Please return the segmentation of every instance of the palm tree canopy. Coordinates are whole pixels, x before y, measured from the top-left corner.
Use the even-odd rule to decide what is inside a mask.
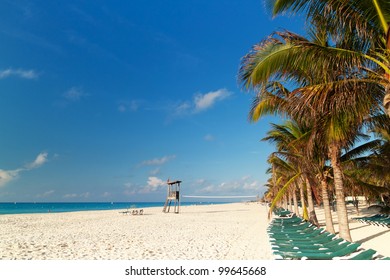
[[[362,39],[362,43],[366,43],[385,46],[388,32],[388,23],[390,20],[390,3],[386,0],[350,0],[346,1],[338,0],[267,0],[268,4],[272,10],[273,15],[284,14],[292,14],[301,13],[305,14],[308,22],[315,23],[325,24],[328,30],[336,37],[340,34],[346,33],[357,36]]]

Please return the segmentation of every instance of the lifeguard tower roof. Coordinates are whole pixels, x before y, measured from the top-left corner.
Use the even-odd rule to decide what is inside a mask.
[[[175,180],[177,181],[168,181],[167,184],[170,185],[179,184],[183,181]]]

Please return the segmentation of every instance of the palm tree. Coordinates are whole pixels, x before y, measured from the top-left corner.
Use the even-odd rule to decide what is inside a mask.
[[[386,93],[383,98],[383,105],[386,110],[388,115],[390,115],[390,32],[389,28],[390,14],[390,2],[387,0],[351,0],[347,1],[333,0],[268,0],[274,15],[284,14],[289,12],[293,14],[300,13],[306,14],[307,21],[310,25],[323,26],[332,37],[334,41],[339,41],[341,35],[343,38],[343,44],[318,50],[319,57],[329,52],[337,54],[335,64],[340,59],[349,61],[351,67],[356,67],[371,73],[370,77],[371,81],[376,83],[382,87]]]
[[[332,48],[328,46],[327,32],[318,27],[314,32],[311,32],[312,41],[287,31],[275,33],[265,40],[253,47],[251,52],[243,58],[239,74],[239,78],[247,88],[255,89],[259,92],[254,101],[250,113],[252,121],[256,121],[262,116],[272,113],[286,115],[300,122],[307,120],[314,121],[313,130],[312,143],[321,143],[328,147],[328,155],[332,164],[338,216],[340,236],[347,240],[351,240],[344,197],[343,172],[340,162],[341,150],[351,146],[356,138],[365,118],[370,115],[376,114],[380,108],[379,101],[383,95],[382,88],[370,78],[371,72],[362,73],[351,61],[337,55],[337,45]],[[289,91],[285,86],[287,81],[296,87],[293,91]],[[360,57],[351,57],[355,60],[359,62]],[[360,94],[368,91],[372,94]]]
[[[371,198],[377,198],[390,195],[390,171],[388,167],[390,166],[390,119],[388,117],[382,120],[383,122],[380,127],[375,127],[373,131],[376,137],[374,140],[365,143],[345,153],[341,158],[342,163],[344,167],[344,176],[347,182],[350,186],[351,191],[350,195],[353,195],[357,193]]]
[[[272,129],[268,132],[266,137],[261,140],[265,141],[269,141],[276,144],[277,151],[270,156],[269,162],[273,164],[273,170],[283,170],[278,177],[279,182],[281,179],[284,183],[284,186],[280,189],[281,195],[277,197],[280,199],[285,192],[291,193],[294,190],[295,182],[302,188],[306,185],[307,198],[309,210],[309,220],[314,224],[318,225],[317,217],[315,212],[312,193],[314,189],[314,185],[310,184],[310,179],[314,176],[311,172],[311,159],[309,154],[306,149],[308,137],[310,133],[310,128],[292,121],[287,121],[282,125],[272,124]],[[273,176],[277,173],[274,171]],[[304,202],[304,198],[300,200]]]

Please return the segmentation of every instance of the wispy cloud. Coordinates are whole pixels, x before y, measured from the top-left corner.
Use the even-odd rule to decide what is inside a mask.
[[[196,94],[191,101],[185,101],[175,105],[173,110],[176,116],[185,115],[197,114],[205,111],[213,107],[216,103],[226,99],[233,94],[226,89],[221,89],[209,92],[204,94],[200,93]]]
[[[29,69],[31,70],[21,69],[17,69],[7,68],[9,69],[1,70],[0,71],[0,79],[3,79],[11,77],[16,77],[24,79],[36,79],[40,76],[39,75],[35,70]]]
[[[71,102],[75,102],[80,100],[83,98],[88,96],[90,94],[88,94],[80,87],[73,87],[69,89],[63,94],[63,97],[67,100]]]
[[[154,176],[149,176],[146,185],[138,185],[131,183],[126,183],[125,185],[125,189],[124,194],[129,196],[139,194],[147,194],[159,191],[166,186],[166,181]]]
[[[47,152],[43,152],[39,154],[34,161],[30,163],[26,166],[28,170],[29,169],[32,169],[37,168],[41,166],[48,161],[48,154]]]
[[[90,193],[88,192],[83,193],[80,194],[76,193],[66,194],[62,197],[67,199],[72,198],[88,198],[90,197]]]
[[[199,180],[197,183],[197,194],[222,195],[220,196],[227,195],[257,195],[259,191],[261,186],[260,182],[254,179],[250,176],[243,176],[242,178],[234,180],[228,181],[223,182],[216,184],[211,183],[206,180]]]
[[[203,139],[208,142],[211,142],[215,140],[215,137],[213,135],[209,134],[208,134],[204,136]]]
[[[170,156],[165,156],[161,158],[156,158],[148,160],[143,161],[140,165],[146,166],[161,165],[162,165],[176,158],[176,155],[168,155]]]
[[[160,172],[160,167],[159,167],[157,168],[156,168],[150,171],[150,175],[153,175],[154,176],[159,174]]]
[[[132,100],[130,101],[123,101],[119,102],[118,109],[118,111],[122,113],[127,112],[137,112],[140,107],[142,102],[138,100]]]
[[[9,170],[4,170],[0,169],[0,187],[4,186],[5,185],[11,181],[17,178],[20,172],[24,170],[23,169]]]
[[[104,192],[101,196],[105,198],[111,197],[113,195],[109,192]]]
[[[48,153],[44,152],[39,154],[33,162],[27,164],[23,167],[13,170],[4,170],[0,169],[0,187],[2,187],[19,177],[20,173],[34,169],[39,167],[46,163],[48,160]]]
[[[55,192],[54,190],[51,190],[47,191],[41,194],[36,195],[37,198],[43,198],[48,197],[54,194]]]
[[[194,99],[195,109],[194,107],[195,112],[200,112],[208,109],[212,107],[216,102],[221,101],[225,99],[231,95],[231,93],[225,89],[219,89],[219,90],[211,92],[204,94],[199,94],[195,95]]]

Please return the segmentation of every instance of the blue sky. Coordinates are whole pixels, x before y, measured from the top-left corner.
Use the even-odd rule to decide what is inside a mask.
[[[237,82],[237,74],[240,60],[252,46],[276,30],[285,28],[301,33],[302,23],[296,18],[272,18],[265,8],[262,0],[233,0],[163,1],[159,0],[105,1],[52,1],[6,0],[0,2],[0,114],[0,201],[163,201],[166,190],[165,180],[183,180],[182,193],[186,195],[253,195],[262,194],[266,180],[266,158],[273,149],[270,145],[259,141],[269,128],[269,122],[278,120],[269,117],[251,125],[247,120],[252,94],[243,92]]]

